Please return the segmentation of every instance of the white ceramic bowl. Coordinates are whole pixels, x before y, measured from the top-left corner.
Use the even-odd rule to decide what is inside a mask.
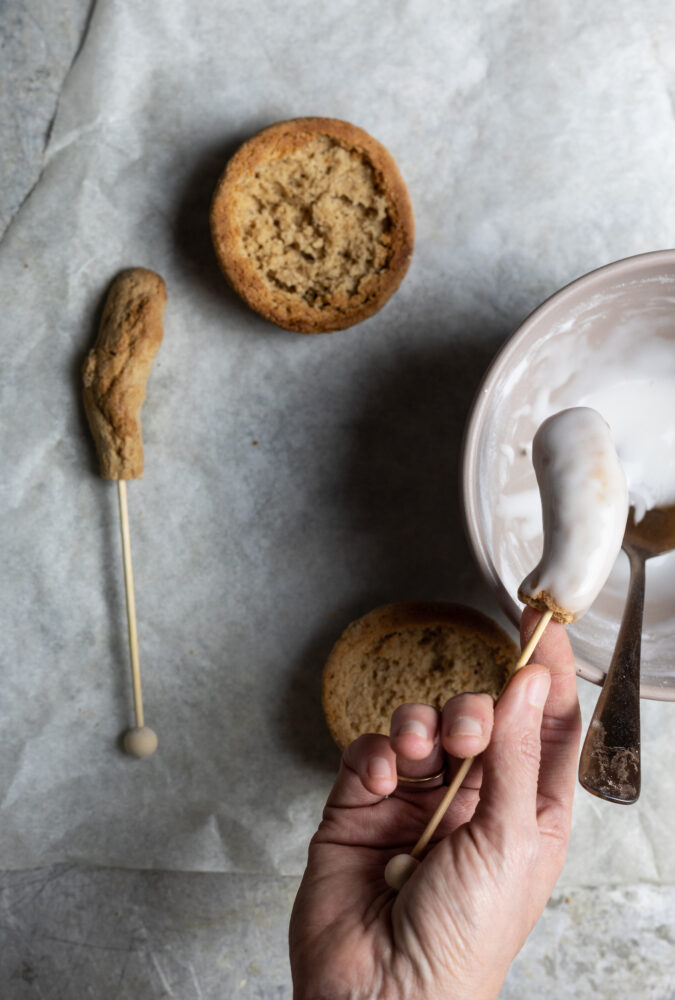
[[[509,618],[517,625],[522,608],[517,599],[517,586],[539,560],[542,544],[540,507],[530,448],[533,435],[544,417],[568,406],[591,404],[601,387],[626,379],[675,381],[675,250],[665,250],[625,259],[593,271],[554,294],[527,318],[494,359],[477,394],[466,430],[463,460],[463,502],[468,537],[481,570]],[[649,561],[642,649],[642,697],[675,701],[675,552]],[[622,552],[606,585],[591,609],[569,629],[580,676],[601,684],[610,661],[624,605],[628,578],[628,560]],[[645,415],[635,412],[636,422]]]

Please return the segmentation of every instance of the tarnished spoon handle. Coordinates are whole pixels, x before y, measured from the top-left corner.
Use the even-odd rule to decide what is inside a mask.
[[[629,804],[636,801],[640,792],[640,668],[641,640],[645,587],[645,561],[641,554],[629,551],[631,574],[627,600],[615,649],[590,725],[581,753],[578,779],[588,791],[610,801]]]

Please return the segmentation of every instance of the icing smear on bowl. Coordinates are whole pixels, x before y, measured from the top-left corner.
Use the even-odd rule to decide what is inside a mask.
[[[517,623],[522,607],[517,600],[518,585],[540,561],[543,544],[541,504],[531,457],[532,441],[540,424],[556,412],[575,406],[592,407],[607,421],[628,482],[630,500],[639,521],[651,507],[675,504],[675,253],[670,250],[623,261],[586,276],[545,302],[521,327],[493,363],[476,402],[468,428],[464,464],[464,494],[469,537],[480,564],[509,617]],[[675,551],[648,561],[643,644],[643,692],[653,697],[675,697]],[[624,606],[629,573],[627,556],[621,551],[604,587],[588,612],[568,629],[582,675],[600,681],[611,658]]]
[[[675,504],[675,378],[653,377],[649,378],[629,378],[601,389],[580,401],[582,405],[592,407],[602,414],[610,426],[617,451],[628,480],[630,502],[635,508],[635,519],[639,522],[650,508]]]

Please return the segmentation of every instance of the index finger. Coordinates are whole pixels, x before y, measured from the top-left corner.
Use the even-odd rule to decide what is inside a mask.
[[[531,662],[546,665],[551,675],[551,686],[544,710],[541,737],[541,758],[539,782],[540,810],[548,808],[548,819],[556,828],[568,822],[576,780],[577,759],[581,730],[581,719],[577,693],[575,661],[565,627],[554,621],[550,621],[532,655]],[[533,631],[541,614],[527,606],[521,620],[521,641],[524,645]]]

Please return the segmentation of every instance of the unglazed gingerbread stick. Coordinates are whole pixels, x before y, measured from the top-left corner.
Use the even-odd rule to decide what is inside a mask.
[[[126,751],[136,757],[147,757],[157,748],[157,735],[144,722],[126,488],[126,481],[143,475],[144,460],[140,414],[152,365],[162,340],[162,322],[166,299],[166,287],[160,276],[146,269],[134,268],[120,273],[112,284],[106,301],[95,347],[89,352],[83,367],[83,394],[85,408],[99,457],[102,477],[117,481],[135,721],[137,725],[125,733],[123,744]]]
[[[390,888],[399,891],[418,866],[420,856],[427,846],[474,762],[475,756],[463,760],[459,769],[434,813],[410,854],[402,854],[392,857],[385,868],[385,879]],[[515,667],[514,672],[527,664],[545,629],[553,616],[553,612],[548,610],[540,618]]]

